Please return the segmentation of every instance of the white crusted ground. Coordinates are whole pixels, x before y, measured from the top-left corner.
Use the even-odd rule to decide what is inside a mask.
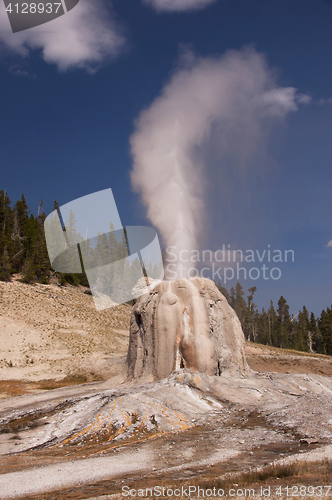
[[[167,477],[194,468],[206,467],[234,459],[237,468],[241,462],[244,468],[252,462],[255,466],[279,459],[281,454],[290,457],[308,449],[316,449],[316,456],[331,456],[332,428],[332,381],[329,377],[269,373],[254,374],[248,378],[230,380],[219,377],[212,377],[182,370],[161,381],[140,386],[120,384],[117,388],[111,388],[110,383],[82,385],[74,395],[74,388],[52,391],[48,394],[28,395],[2,401],[0,412],[1,437],[0,452],[5,460],[14,454],[21,471],[0,474],[0,498],[14,498],[30,493],[44,492],[124,475],[128,477],[138,471],[154,472]],[[55,465],[44,467],[38,465],[41,459],[40,450],[54,453]],[[32,467],[30,461],[36,446],[39,450],[39,462]],[[309,444],[300,444],[301,438]]]

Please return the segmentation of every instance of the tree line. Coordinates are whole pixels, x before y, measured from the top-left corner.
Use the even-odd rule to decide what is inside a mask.
[[[61,284],[68,283],[76,285],[81,284],[87,286],[88,282],[85,274],[79,273],[75,274],[67,273],[54,273],[49,260],[44,231],[44,223],[46,216],[43,209],[43,203],[41,199],[38,209],[38,213],[36,217],[31,213],[25,199],[24,195],[12,206],[8,194],[4,191],[0,189],[0,281],[10,281],[13,274],[20,273],[22,282],[29,283],[36,282],[47,284],[52,276],[56,276]],[[56,201],[53,208],[57,207]]]
[[[257,289],[255,286],[248,289],[248,294],[246,298],[243,288],[238,281],[236,286],[231,288],[230,292],[218,282],[217,287],[226,298],[231,307],[235,310],[240,320],[245,337],[248,340],[266,345],[289,349],[332,355],[332,307],[322,311],[320,317],[316,317],[313,312],[309,313],[305,306],[295,315],[291,316],[288,303],[282,295],[279,300],[277,310],[271,300],[269,309],[262,308],[261,312],[258,311],[257,307],[254,303],[254,295]]]
[[[99,233],[93,238],[82,238],[76,227],[75,215],[71,210],[67,221],[62,220],[58,204],[54,201],[53,216],[48,219],[49,230],[47,244],[56,257],[60,248],[60,255],[53,260],[53,265],[58,269],[67,271],[60,273],[53,270],[49,259],[44,230],[45,215],[42,200],[40,201],[36,218],[30,211],[23,194],[13,207],[7,193],[2,190],[0,194],[0,281],[10,281],[13,274],[20,273],[22,282],[29,283],[36,282],[47,284],[53,276],[62,284],[69,283],[75,285],[90,286],[84,268],[86,268],[90,282],[94,284],[99,293],[112,298],[118,303],[127,301],[133,287],[142,278],[142,268],[145,279],[148,276],[159,276],[161,271],[161,265],[148,261],[143,263],[138,258],[132,259],[127,258],[130,254],[127,232],[125,228],[115,231],[112,223],[109,224],[109,233]],[[67,249],[62,253],[62,236],[67,240]],[[102,267],[110,263],[115,263],[104,273]],[[75,244],[71,246],[69,242],[80,242],[79,247]],[[58,226],[61,220],[62,229]]]

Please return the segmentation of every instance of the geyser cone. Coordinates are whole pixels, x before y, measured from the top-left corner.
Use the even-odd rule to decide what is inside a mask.
[[[245,357],[245,341],[243,332],[237,315],[211,280],[202,278],[195,278],[188,280],[163,281],[149,294],[141,296],[134,305],[131,316],[129,349],[127,359],[128,380],[143,378],[147,380],[158,380],[166,377],[174,371],[184,368],[211,375],[246,376],[249,370]]]

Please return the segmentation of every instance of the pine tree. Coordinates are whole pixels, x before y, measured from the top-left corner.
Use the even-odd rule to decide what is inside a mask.
[[[13,221],[12,212],[10,205],[11,202],[6,192],[2,190],[0,192],[0,231],[3,236],[10,236],[12,231],[12,225]]]
[[[10,200],[6,192],[0,190],[0,257],[3,261],[1,265],[7,267],[7,260],[10,269],[10,262],[13,255],[13,245],[12,234],[14,219],[13,211],[10,207]]]
[[[278,344],[278,340],[277,336],[278,330],[278,317],[275,309],[273,303],[271,299],[269,310],[268,308],[268,324],[269,340],[269,344],[273,346],[277,346]]]
[[[0,281],[11,281],[11,272],[8,254],[6,247],[5,247],[2,253],[2,256],[0,256]]]
[[[46,245],[44,230],[44,221],[46,217],[45,213],[44,213],[38,217],[34,220],[32,216],[34,224],[34,235],[33,244],[31,248],[32,260],[35,274],[38,281],[45,284],[48,282],[49,277],[51,273],[51,268]]]
[[[264,306],[262,309],[262,313],[257,315],[257,331],[256,342],[266,345],[271,345],[271,338],[269,324],[269,316],[268,312],[265,311]]]
[[[326,308],[328,309],[322,311],[321,316],[318,322],[320,332],[321,332],[325,354],[332,355],[332,305],[331,308]]]
[[[246,339],[248,339],[250,333],[246,322],[247,316],[247,308],[245,299],[242,297],[246,294],[243,290],[243,288],[239,282],[237,282],[235,289],[234,309],[238,316],[245,334]]]
[[[14,208],[17,215],[19,231],[19,236],[23,237],[24,238],[26,234],[30,211],[26,202],[24,195],[22,194],[21,198],[22,199],[17,201]]]
[[[26,249],[23,244],[24,237],[20,236],[20,230],[18,220],[18,216],[17,211],[18,210],[14,209],[13,223],[12,236],[11,235],[12,241],[12,251],[13,255],[11,260],[12,264],[13,272],[19,272],[22,267],[24,260],[24,253]]]
[[[309,326],[310,330],[312,344],[312,348],[314,352],[321,353],[325,352],[324,351],[323,341],[321,333],[318,327],[316,318],[314,314],[315,313],[311,313]]]
[[[229,303],[232,308],[235,309],[235,291],[234,287],[231,287],[230,294]]]
[[[302,311],[299,311],[296,327],[296,336],[292,339],[291,343],[291,347],[294,349],[304,351],[310,351],[310,339],[309,335],[310,327],[309,313],[304,305]]]
[[[24,283],[32,283],[36,281],[36,276],[34,272],[34,267],[31,258],[27,257],[26,261],[22,270],[22,276],[20,281]]]
[[[230,296],[226,288],[221,285],[220,280],[217,285],[218,290],[223,294],[228,302],[229,304],[230,302]]]
[[[286,348],[290,346],[290,337],[293,331],[293,327],[290,316],[289,311],[289,307],[286,301],[282,295],[278,302],[278,308],[277,312],[278,320],[278,325],[276,335],[277,346],[282,348]]]
[[[37,221],[41,224],[43,224],[45,219],[45,217],[43,217],[45,214],[43,206],[43,202],[42,198],[41,198],[39,203],[37,215]]]
[[[240,319],[245,317],[246,311],[246,303],[243,297],[244,297],[245,293],[243,290],[243,288],[239,282],[237,282],[235,289],[235,301],[234,308],[238,315]]]
[[[255,310],[256,306],[253,301],[254,295],[258,287],[254,286],[249,289],[250,295],[246,297],[248,300],[248,304],[245,319],[245,328],[247,331],[247,336],[248,340],[256,341],[257,331],[257,315]]]

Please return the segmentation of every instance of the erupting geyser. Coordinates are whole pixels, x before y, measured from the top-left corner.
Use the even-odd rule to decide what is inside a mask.
[[[174,371],[184,368],[211,375],[246,376],[249,370],[245,357],[245,338],[238,317],[225,298],[219,291],[212,280],[200,278],[187,280],[163,281],[150,293],[140,297],[133,307],[130,326],[130,340],[127,361],[128,379],[158,380],[166,377]]]

